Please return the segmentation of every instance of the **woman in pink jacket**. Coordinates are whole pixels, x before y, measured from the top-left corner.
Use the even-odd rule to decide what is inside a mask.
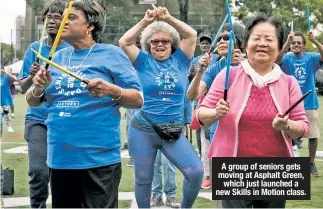
[[[215,79],[206,97],[194,114],[193,120],[197,123],[202,123],[206,125],[211,125],[216,121],[220,121],[214,135],[208,154],[209,158],[216,157],[286,157],[293,156],[292,147],[292,139],[297,139],[309,133],[309,125],[304,108],[303,102],[297,106],[285,117],[281,115],[297,100],[303,95],[297,82],[294,78],[283,73],[278,65],[274,63],[278,54],[282,48],[283,44],[284,31],[280,20],[275,17],[268,18],[264,15],[259,15],[248,24],[245,40],[245,47],[248,58],[239,65],[230,69],[229,88],[227,97],[227,101],[223,101],[225,77],[226,70],[222,70]],[[259,201],[241,200],[222,200],[224,208],[238,207],[242,208],[247,207],[260,207],[281,208],[285,207],[286,200]]]

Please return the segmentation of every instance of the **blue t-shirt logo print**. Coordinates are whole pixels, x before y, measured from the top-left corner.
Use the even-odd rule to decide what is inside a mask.
[[[174,89],[176,85],[174,84],[178,82],[178,77],[176,73],[177,72],[171,71],[165,72],[167,73],[160,72],[156,78],[156,82],[158,86],[160,86],[164,85],[164,90],[172,90]]]
[[[82,93],[82,90],[83,92],[86,85],[86,84],[77,80],[73,77],[64,73],[62,73],[61,76],[59,76],[55,83],[55,88],[58,92],[59,94],[63,94],[66,96],[73,96],[73,95]],[[76,72],[77,75],[83,78],[85,78],[85,75],[81,72]],[[62,83],[65,83],[66,81],[67,85],[66,88],[62,87]]]
[[[294,75],[296,78],[299,84],[302,85],[305,83],[308,76],[304,67],[305,63],[301,64],[295,64],[295,68]]]

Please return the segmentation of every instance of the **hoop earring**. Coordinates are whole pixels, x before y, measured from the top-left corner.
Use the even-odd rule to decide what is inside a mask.
[[[86,32],[88,37],[92,36],[90,35],[92,34],[88,31]]]

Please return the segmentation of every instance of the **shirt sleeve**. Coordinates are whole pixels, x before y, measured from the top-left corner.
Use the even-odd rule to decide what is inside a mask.
[[[115,58],[114,62],[111,62],[111,74],[113,78],[115,84],[123,88],[128,89],[135,89],[140,91],[142,90],[138,79],[137,74],[131,63],[129,59],[123,51],[119,48],[118,47],[115,51],[114,55],[113,55]]]
[[[22,67],[19,74],[18,79],[21,80],[29,76],[30,73],[29,73],[31,65],[36,61],[36,55],[31,51],[32,45],[33,44],[31,44],[26,51],[24,56],[23,63]]]
[[[174,53],[173,55],[175,58],[183,68],[181,69],[186,69],[184,70],[188,69],[192,60],[193,59],[189,59],[179,47]]]
[[[322,66],[323,68],[323,62],[320,61],[320,57],[321,57],[320,53],[310,53],[311,59],[313,62],[313,68],[314,72],[318,71]]]
[[[209,90],[211,86],[213,81],[216,78],[212,75],[215,73],[213,73],[216,69],[216,65],[212,65],[208,67],[205,71],[202,76],[202,82],[203,80],[206,84],[207,88],[207,90]]]
[[[288,69],[288,54],[285,54],[282,59],[282,63],[280,65],[281,69],[284,73],[289,74]]]
[[[143,52],[142,50],[141,50],[138,55],[134,62],[132,64],[134,68],[138,71],[140,71],[144,67],[147,60],[147,58],[148,54]]]

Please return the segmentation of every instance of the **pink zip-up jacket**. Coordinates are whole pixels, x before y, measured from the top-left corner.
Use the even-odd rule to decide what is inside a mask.
[[[251,90],[253,84],[252,81],[244,71],[241,65],[230,68],[229,88],[227,98],[230,104],[230,110],[226,117],[220,119],[209,150],[208,155],[209,158],[216,157],[236,157],[239,144],[239,122],[242,114],[246,106]],[[279,79],[269,85],[270,94],[279,113],[283,113],[302,96],[301,90],[295,78],[287,75],[282,72],[282,73]],[[224,68],[218,75],[213,82],[209,91],[203,101],[195,111],[193,115],[192,127],[198,128],[201,125],[197,117],[200,107],[215,108],[218,101],[223,97],[226,71]],[[302,102],[289,113],[289,119],[300,122],[304,128],[304,136],[308,135],[309,131],[309,124],[304,107],[304,103]],[[289,151],[289,156],[293,156],[291,138],[283,132],[282,133],[285,143]],[[261,143],[261,139],[259,139],[259,143]]]

